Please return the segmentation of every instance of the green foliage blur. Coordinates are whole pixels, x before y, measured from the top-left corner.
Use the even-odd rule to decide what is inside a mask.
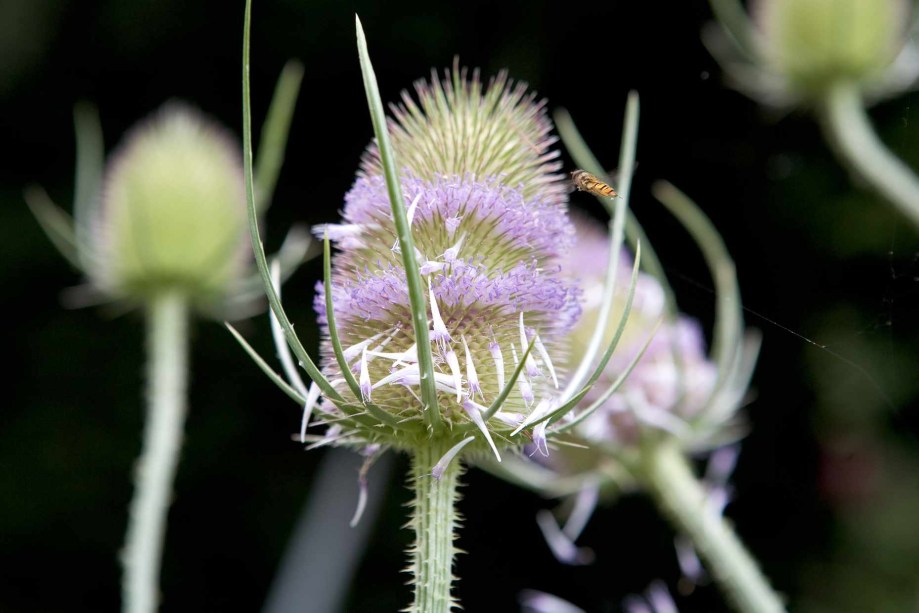
[[[729,516],[778,589],[787,594],[796,611],[898,611],[915,609],[919,591],[919,236],[885,203],[853,183],[828,150],[810,116],[771,114],[725,86],[698,33],[710,17],[706,2],[472,2],[458,3],[257,0],[253,14],[253,102],[259,126],[283,62],[295,56],[305,64],[305,81],[292,128],[288,154],[267,223],[268,249],[275,249],[290,224],[334,222],[371,132],[357,60],[352,16],[361,14],[385,100],[391,100],[432,68],[449,67],[455,54],[487,75],[505,67],[574,117],[600,159],[614,164],[625,94],[635,88],[643,97],[633,207],[664,261],[682,308],[710,325],[714,305],[704,264],[689,239],[647,191],[657,178],[669,179],[696,200],[720,228],[737,264],[749,325],[762,329],[764,342]],[[142,326],[138,315],[103,307],[72,309],[80,279],[55,252],[24,205],[23,188],[40,182],[62,206],[72,199],[74,148],[71,112],[79,99],[98,104],[109,151],[128,127],[172,97],[189,101],[239,133],[243,2],[4,0],[0,5],[0,122],[4,159],[0,167],[0,277],[5,325],[7,393],[0,421],[0,611],[98,611],[118,608],[119,557],[142,421]],[[269,384],[221,326],[201,321],[194,328],[191,410],[165,548],[162,610],[256,610],[262,604],[321,457],[289,440],[299,426],[299,409]],[[457,594],[468,611],[514,610],[520,589],[535,588],[557,594],[590,611],[618,611],[622,597],[661,577],[674,591],[679,579],[670,530],[645,499],[635,496],[596,513],[582,540],[598,552],[594,566],[559,567],[538,534],[534,513],[553,504],[473,470],[465,478]],[[405,605],[403,507],[409,495],[399,482],[375,483],[390,492],[348,600],[348,611],[391,611]],[[919,94],[909,93],[873,109],[872,117],[884,141],[913,168],[919,169]],[[315,350],[317,336],[311,304],[321,265],[312,260],[295,275],[285,290],[285,303],[307,348]],[[677,601],[682,611],[725,610],[714,586],[703,586]],[[240,327],[263,356],[274,355],[264,315]],[[585,195],[573,195],[573,203],[599,216],[601,210]],[[356,476],[341,487],[357,492]]]

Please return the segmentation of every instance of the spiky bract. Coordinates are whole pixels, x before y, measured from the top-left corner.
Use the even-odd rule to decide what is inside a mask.
[[[508,379],[531,342],[539,338],[512,393],[487,428],[500,442],[556,387],[551,354],[579,314],[578,296],[571,281],[560,276],[559,258],[570,248],[574,231],[567,218],[565,189],[550,150],[549,123],[543,110],[521,86],[512,87],[502,74],[483,92],[476,76],[467,82],[465,71],[455,71],[443,80],[417,86],[419,103],[405,95],[391,127],[405,202],[423,282],[428,286],[428,313],[440,411],[450,431],[458,424],[476,423]],[[418,365],[405,272],[390,205],[375,146],[368,147],[359,177],[346,197],[342,224],[323,227],[316,234],[328,233],[338,246],[331,282],[337,329],[355,375],[361,382],[361,399],[343,391],[349,403],[372,402],[406,424],[422,423]],[[330,380],[342,378],[328,342],[323,349],[324,369]],[[316,305],[322,325],[326,327],[324,291],[320,284]],[[393,439],[391,446],[411,446],[412,442]],[[378,431],[367,433],[370,439],[381,443]]]
[[[655,326],[664,316],[666,306],[664,292],[659,282],[648,274],[640,273],[636,283],[633,305],[619,345],[597,385],[587,394],[586,401],[596,398],[624,372],[654,333],[643,355],[617,392],[612,395],[603,406],[578,427],[579,435],[596,442],[630,445],[637,443],[641,426],[666,430],[678,435],[689,429],[689,422],[703,409],[713,390],[718,372],[706,354],[704,337],[696,320],[681,315],[674,321],[663,325],[655,332]],[[576,355],[579,348],[586,345],[596,325],[604,271],[598,263],[607,261],[609,251],[608,240],[600,225],[578,217],[577,224],[579,240],[565,266],[568,273],[580,277],[585,293],[584,315],[572,334],[572,354]],[[617,273],[617,287],[625,288],[631,274],[632,263],[628,253],[623,252]],[[612,322],[617,322],[624,307],[624,291],[619,291],[614,301]],[[612,337],[614,327],[610,324],[606,336]]]

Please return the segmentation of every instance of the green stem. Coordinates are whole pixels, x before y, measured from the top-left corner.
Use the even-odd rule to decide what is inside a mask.
[[[123,558],[123,611],[131,613],[148,613],[156,610],[159,598],[158,582],[168,509],[172,495],[172,486],[178,462],[187,407],[186,394],[188,371],[188,303],[184,294],[169,292],[155,297],[147,307],[147,395],[148,409],[141,455],[136,468],[134,496],[130,505],[129,522]]]
[[[877,192],[900,210],[915,226],[919,228],[919,179],[910,168],[885,147],[872,128],[858,87],[853,83],[842,82],[830,87],[822,102],[823,127],[827,137],[833,146],[836,153],[851,170],[871,185]]]
[[[407,612],[412,613],[448,613],[456,605],[450,594],[452,580],[452,565],[456,550],[453,543],[458,520],[455,505],[457,498],[458,479],[462,471],[459,459],[454,459],[448,466],[439,480],[432,476],[433,468],[451,446],[434,440],[415,450],[412,460],[412,478],[411,485],[415,493],[411,523],[417,537],[411,555],[411,567],[414,589],[414,602]]]
[[[736,610],[746,613],[773,613],[785,611],[781,598],[771,587],[755,561],[722,515],[713,511],[708,504],[705,490],[690,468],[681,449],[672,442],[655,441],[643,446],[639,470],[651,494],[672,522],[690,538],[712,575]]]

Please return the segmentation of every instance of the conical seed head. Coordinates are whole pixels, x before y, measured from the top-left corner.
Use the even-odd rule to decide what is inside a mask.
[[[567,183],[560,171],[559,150],[551,148],[558,139],[551,134],[552,125],[545,111],[546,100],[538,100],[535,93],[527,91],[526,84],[512,82],[504,70],[483,86],[475,69],[471,76],[455,62],[453,70],[445,72],[442,78],[433,70],[430,81],[419,80],[415,85],[416,98],[404,90],[401,103],[390,106],[394,116],[389,123],[392,144],[399,165],[414,177],[431,180],[441,176],[471,176],[480,178],[501,177],[503,184],[520,189],[524,198],[538,196],[544,201],[563,204],[567,202]],[[372,144],[364,155],[361,166],[361,176],[380,176],[382,171],[377,147]]]
[[[579,314],[578,294],[573,284],[560,276],[559,257],[569,249],[573,234],[558,176],[523,139],[510,143],[503,119],[514,116],[524,134],[546,136],[548,121],[543,111],[521,93],[511,96],[502,82],[496,92],[482,93],[477,83],[453,80],[449,89],[436,82],[419,89],[422,100],[410,130],[393,133],[397,159],[402,168],[401,185],[423,282],[427,287],[427,315],[442,417],[449,423],[469,423],[468,401],[484,406],[491,404],[537,334],[550,357]],[[346,197],[342,224],[326,228],[339,247],[333,262],[332,287],[336,321],[343,347],[366,347],[366,359],[352,353],[351,369],[369,383],[371,401],[403,420],[422,420],[415,340],[402,255],[396,235],[386,186],[372,145],[356,182]],[[492,420],[488,427],[499,435],[513,431],[513,419],[524,419],[541,399],[554,392],[550,366],[535,350],[529,360],[531,368],[519,380],[501,411],[508,423]],[[475,117],[477,138],[463,139],[463,124],[475,115],[471,109],[492,108],[491,113]],[[328,342],[324,349],[324,367],[330,379],[341,376]],[[320,284],[316,304],[322,325],[326,326],[324,291]],[[476,163],[504,157],[510,163]],[[438,99],[452,102],[432,107]]]
[[[234,139],[221,127],[191,108],[171,102],[133,129],[113,156],[106,169],[98,223],[99,265],[93,273],[98,285],[113,294],[141,299],[164,289],[179,289],[203,301],[220,296],[243,269],[246,254],[245,227],[245,195],[240,153]]]

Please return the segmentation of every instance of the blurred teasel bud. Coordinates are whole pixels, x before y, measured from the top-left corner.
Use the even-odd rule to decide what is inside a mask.
[[[732,2],[711,0],[722,31],[709,30],[705,38],[710,49],[739,89],[766,103],[783,105],[818,102],[833,86],[843,83],[856,85],[865,95],[875,98],[893,95],[912,85],[919,74],[919,53],[912,39],[911,7],[906,0],[758,0],[750,4],[750,20],[739,11],[725,8]]]
[[[783,75],[792,89],[806,95],[824,90],[836,80],[856,81],[869,84],[880,80],[904,46],[909,7],[904,0],[760,0],[755,4],[754,21],[763,33],[766,59],[776,73]]]
[[[456,441],[472,432],[481,432],[472,447],[500,456],[498,448],[525,443],[519,427],[535,410],[543,410],[558,393],[559,346],[579,315],[578,295],[572,280],[561,275],[560,262],[575,236],[567,215],[567,192],[544,107],[522,84],[512,84],[503,72],[484,87],[475,71],[471,76],[456,64],[453,71],[416,84],[416,98],[404,92],[401,105],[393,106],[389,128],[417,262],[428,307],[427,317],[440,417]],[[419,388],[422,378],[404,265],[379,150],[373,143],[364,156],[358,178],[346,196],[342,222],[317,228],[317,236],[328,236],[337,246],[329,281],[336,326],[348,367],[359,383],[359,394],[342,392],[346,403],[371,403],[399,422],[403,436],[385,437],[386,428],[363,429],[359,437],[405,449],[415,445],[415,437],[427,437]],[[325,289],[320,283],[315,305],[324,331],[323,372],[333,383],[344,378],[330,342]],[[513,386],[497,410],[488,412],[507,384]]]
[[[106,165],[93,237],[97,264],[88,272],[96,285],[111,296],[143,301],[151,295],[166,290],[179,291],[205,305],[223,297],[244,271],[248,247],[244,236],[246,211],[245,190],[239,146],[224,128],[187,105],[171,102],[129,131]]]

